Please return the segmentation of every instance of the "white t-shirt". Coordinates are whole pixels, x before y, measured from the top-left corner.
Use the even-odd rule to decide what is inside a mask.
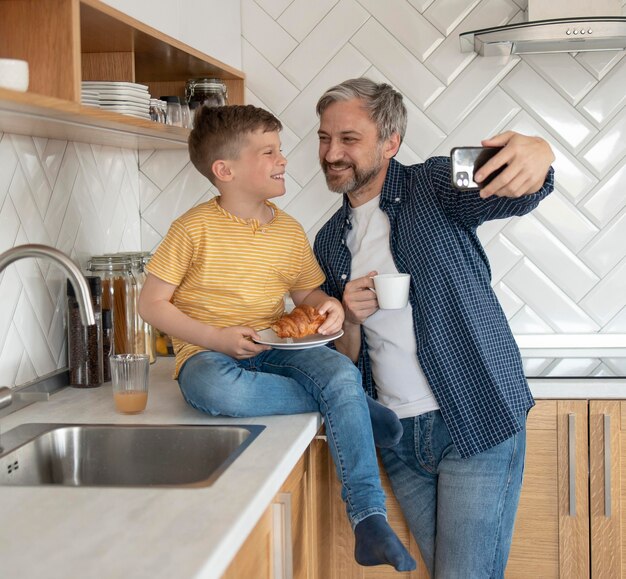
[[[417,358],[411,303],[401,310],[379,310],[365,320],[363,325],[367,342],[373,376],[376,385],[379,402],[395,411],[400,418],[416,416],[439,408]],[[347,233],[347,245],[352,255],[351,279],[364,276],[375,269],[379,273],[398,273],[389,247],[390,229],[388,217],[379,207],[379,196],[351,210],[352,229]]]

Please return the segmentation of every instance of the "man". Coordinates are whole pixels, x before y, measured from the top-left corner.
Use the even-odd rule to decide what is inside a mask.
[[[328,90],[318,102],[320,160],[329,189],[344,195],[343,206],[316,235],[314,250],[327,279],[322,289],[341,300],[346,311],[343,336],[334,346],[357,363],[363,373],[365,390],[399,415],[405,431],[397,446],[380,452],[392,485],[431,576],[448,579],[502,577],[509,551],[523,474],[526,414],[534,403],[525,378],[519,353],[503,312],[490,285],[489,263],[475,231],[486,220],[522,215],[532,210],[553,189],[552,150],[543,139],[508,132],[482,142],[484,146],[504,147],[475,174],[478,182],[504,165],[509,165],[481,191],[458,191],[451,186],[450,158],[436,157],[407,168],[394,160],[406,129],[406,112],[401,95],[389,86],[362,78],[350,80]],[[371,278],[377,273],[411,273],[410,304],[402,310],[379,310]]]

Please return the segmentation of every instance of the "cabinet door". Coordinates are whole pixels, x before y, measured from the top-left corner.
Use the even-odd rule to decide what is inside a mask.
[[[571,579],[589,577],[589,531],[587,435],[587,401],[564,401],[544,400],[538,402],[529,415],[527,426],[527,447],[524,480],[512,546],[506,573],[507,579],[526,579],[530,577],[540,577],[544,579],[561,577]]]
[[[271,509],[267,509],[230,565],[221,579],[240,579],[248,577],[253,577],[256,579],[273,579],[272,556],[272,513]]]
[[[592,578],[616,578],[626,576],[626,534],[625,530],[626,517],[621,508],[621,499],[626,496],[626,427],[626,402],[592,400],[590,404],[590,436],[590,489],[591,511],[591,558]]]
[[[507,579],[528,577],[555,578],[559,576],[558,457],[557,401],[538,401],[536,405],[530,412],[527,423],[527,447],[523,485],[522,489],[512,545],[506,572]]]
[[[309,455],[308,450],[296,465],[283,485],[272,506],[274,514],[274,565],[276,578],[287,577],[295,579],[312,579],[313,575],[311,570],[312,554],[310,530],[311,524],[311,498],[309,490],[308,469]]]

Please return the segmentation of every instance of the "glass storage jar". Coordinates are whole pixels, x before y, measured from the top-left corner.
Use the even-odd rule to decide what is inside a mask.
[[[197,78],[195,79],[190,79],[186,82],[185,93],[186,98],[189,103],[198,102],[202,105],[211,106],[223,106],[228,104],[228,97],[227,88],[223,81],[217,78]]]
[[[149,354],[150,363],[156,362],[156,338],[152,326],[142,319],[139,313],[138,303],[141,290],[145,282],[146,276],[144,267],[152,255],[148,252],[131,252],[120,255],[126,255],[130,260],[132,273],[135,280],[135,330],[134,345],[136,354]]]
[[[104,255],[100,256],[93,256],[88,262],[88,270],[101,278],[102,282],[102,309],[110,309],[112,313],[113,337],[113,349],[116,354],[134,353],[135,320],[136,316],[135,307],[136,282],[132,273],[130,257],[123,255]]]
[[[102,284],[99,276],[85,276],[90,292],[95,321],[94,325],[84,326],[81,320],[79,307],[74,288],[68,279],[67,284],[67,320],[69,381],[70,385],[79,388],[86,388],[100,386],[104,381],[104,376],[102,342]]]

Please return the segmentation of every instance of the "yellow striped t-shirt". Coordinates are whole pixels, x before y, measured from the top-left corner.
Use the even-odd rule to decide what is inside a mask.
[[[325,278],[313,254],[303,229],[297,221],[270,202],[265,202],[273,209],[274,217],[269,223],[261,225],[255,220],[243,220],[224,210],[215,198],[193,208],[175,220],[147,266],[148,271],[162,280],[177,286],[171,301],[179,310],[193,318],[215,327],[248,326],[258,330],[265,329],[284,313],[284,294],[293,290],[313,289],[321,285]],[[173,338],[176,361],[175,378],[186,360],[204,348]]]

